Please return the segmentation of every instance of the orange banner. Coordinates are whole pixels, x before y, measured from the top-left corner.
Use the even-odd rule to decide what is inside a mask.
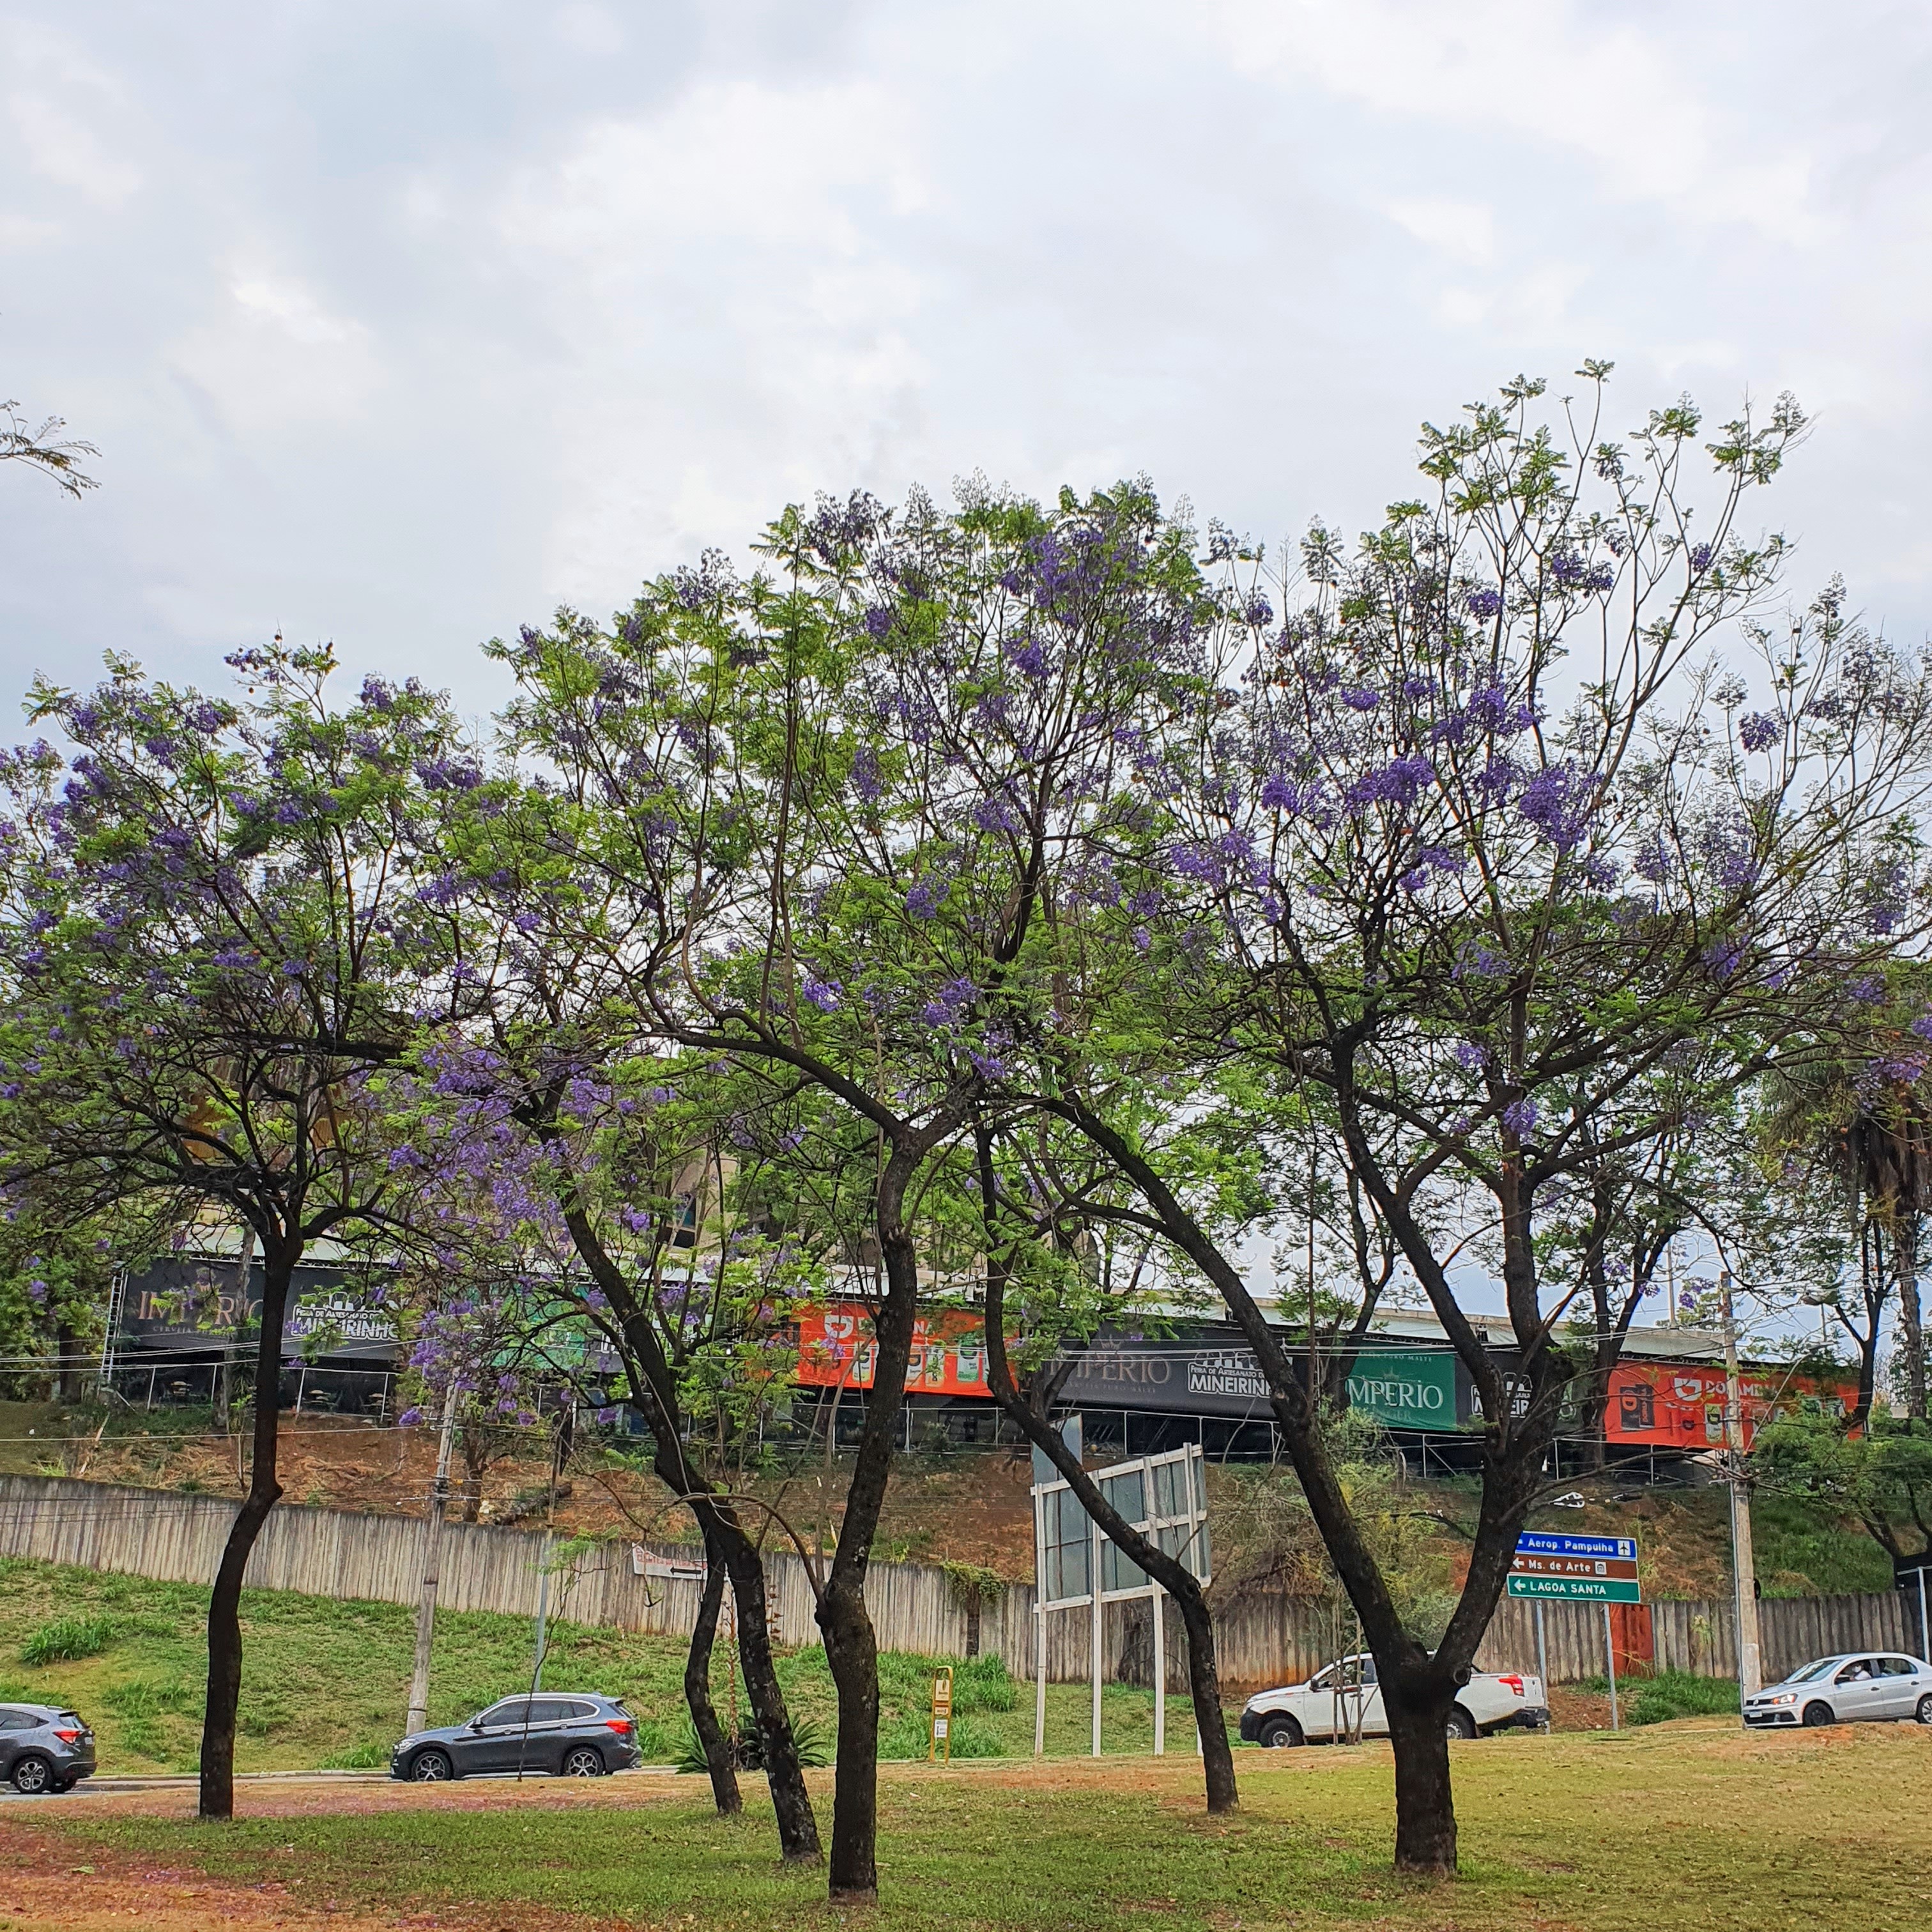
[[[860,1304],[836,1303],[799,1311],[800,1382],[806,1387],[868,1389],[875,1376],[877,1348],[871,1316]],[[989,1396],[982,1319],[966,1310],[945,1310],[918,1319],[904,1384],[908,1391],[983,1397]]]
[[[1726,1373],[1722,1367],[1683,1364],[1625,1363],[1612,1372],[1605,1421],[1606,1440],[1674,1447],[1698,1451],[1723,1446],[1725,1441]],[[1856,1382],[1832,1382],[1774,1371],[1744,1371],[1740,1376],[1744,1442],[1748,1448],[1760,1424],[1799,1414],[1810,1404],[1840,1418],[1856,1404]]]

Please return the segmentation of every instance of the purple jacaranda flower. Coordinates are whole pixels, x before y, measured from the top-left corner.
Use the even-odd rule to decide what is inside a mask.
[[[908,910],[916,918],[928,920],[936,916],[940,908],[950,894],[951,881],[932,874],[917,880],[908,892],[905,902]]]
[[[868,802],[874,801],[882,794],[883,784],[878,752],[870,746],[861,745],[856,748],[854,758],[851,778],[853,788],[862,800]]]
[[[1144,955],[1151,948],[1152,939],[1149,928],[1144,925],[1135,926],[1130,933],[1130,942],[1138,952]]]
[[[1919,1016],[1910,1023],[1910,1031],[1920,1038],[1932,1040],[1932,1012]]]
[[[1246,623],[1258,628],[1271,623],[1274,614],[1271,605],[1267,596],[1258,590],[1250,594],[1244,608],[1243,615]]]
[[[412,1406],[398,1417],[398,1426],[402,1427],[413,1427],[421,1424],[424,1419],[424,1412],[420,1406]]]
[[[1029,640],[1009,652],[1010,661],[1024,676],[1033,680],[1043,680],[1050,674],[1051,667],[1045,648],[1036,640]]]
[[[1756,753],[1763,751],[1784,736],[1783,721],[1773,715],[1755,712],[1741,719],[1738,728],[1739,739],[1747,752]]]
[[[1866,975],[1851,982],[1845,988],[1846,996],[1855,1002],[1869,1004],[1878,1004],[1884,1000],[1886,988],[1882,980],[1876,975]]]
[[[1412,676],[1403,680],[1401,688],[1404,695],[1413,700],[1424,698],[1430,694],[1432,687],[1429,680],[1419,676]]]
[[[616,1405],[602,1406],[596,1412],[596,1419],[599,1424],[607,1425],[614,1423],[619,1418],[620,1411]]]
[[[1349,689],[1343,693],[1344,702],[1352,709],[1364,712],[1375,709],[1380,702],[1380,693],[1371,688],[1362,687]]]
[[[1735,975],[1742,964],[1748,950],[1743,940],[1728,939],[1714,942],[1706,948],[1701,956],[1704,962],[1718,978],[1727,980]]]
[[[808,973],[804,978],[802,986],[802,997],[822,1012],[830,1012],[838,1007],[842,988],[838,982],[822,980]]]
[[[874,606],[866,609],[862,621],[866,632],[872,638],[881,638],[886,635],[892,626],[892,613],[890,607]]]
[[[1472,615],[1481,620],[1486,620],[1496,616],[1503,608],[1503,599],[1500,592],[1491,586],[1482,586],[1468,591],[1465,599],[1466,607]]]
[[[1694,572],[1700,574],[1709,567],[1713,555],[1712,546],[1706,543],[1699,543],[1691,550],[1690,559],[1690,566]]]
[[[1473,1072],[1480,1070],[1490,1064],[1492,1057],[1490,1049],[1478,1042],[1466,1041],[1458,1043],[1454,1050],[1456,1060],[1465,1070]]]
[[[1503,1125],[1512,1133],[1520,1137],[1527,1135],[1534,1128],[1538,1112],[1535,1101],[1526,1097],[1513,1102],[1504,1109],[1501,1117]]]

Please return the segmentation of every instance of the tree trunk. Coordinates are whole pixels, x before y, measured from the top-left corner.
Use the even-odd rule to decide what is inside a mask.
[[[199,1814],[204,1818],[229,1819],[233,1815],[233,1760],[242,1657],[238,1609],[244,1572],[262,1526],[283,1492],[277,1474],[279,1385],[285,1316],[292,1272],[301,1252],[299,1243],[279,1240],[264,1245],[264,1286],[256,1360],[253,1454],[249,1487],[230,1533],[214,1580],[208,1617],[208,1674],[200,1762]]]
[[[1917,1272],[1918,1225],[1917,1216],[1905,1216],[1897,1242],[1897,1265],[1908,1418],[1924,1421],[1928,1417],[1927,1375],[1923,1326]]]
[[[880,1184],[878,1216],[887,1291],[875,1322],[875,1369],[834,1560],[817,1612],[838,1695],[838,1729],[829,1890],[834,1902],[867,1904],[876,1901],[877,1768],[879,1707],[876,1636],[862,1594],[869,1556],[887,1487],[916,1316],[916,1257],[911,1237],[898,1217],[910,1164],[896,1151]]]
[[[1453,1875],[1457,1864],[1457,1834],[1453,1799],[1446,1726],[1454,1700],[1454,1687],[1434,1672],[1417,1681],[1383,1678],[1384,1703],[1394,1749],[1396,1820],[1394,1866],[1400,1871],[1432,1876]]]
[[[619,1316],[626,1377],[652,1430],[654,1471],[673,1496],[693,1509],[709,1550],[722,1552],[732,1582],[736,1610],[740,1660],[760,1736],[784,1858],[788,1862],[814,1861],[821,1855],[817,1826],[770,1644],[762,1558],[728,1498],[720,1498],[684,1453],[676,1379],[660,1340],[638,1303],[628,1279],[610,1256],[580,1206],[566,1204],[566,1219],[580,1256]]]
[[[747,1694],[758,1729],[767,1781],[772,1795],[784,1859],[788,1862],[815,1862],[822,1855],[816,1822],[798,1756],[795,1737],[771,1651],[766,1613],[766,1582],[761,1555],[734,1517],[712,1505],[706,1530],[708,1542],[714,1539],[724,1552],[734,1593],[740,1657]]]
[[[704,1751],[717,1811],[722,1815],[736,1815],[742,1810],[736,1773],[735,1742],[725,1739],[711,1698],[710,1675],[715,1634],[728,1576],[727,1567],[711,1538],[706,1538],[707,1570],[683,1676],[685,1694],[694,1730]]]

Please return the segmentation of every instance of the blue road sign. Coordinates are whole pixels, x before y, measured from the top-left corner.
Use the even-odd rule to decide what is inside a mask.
[[[1627,1538],[1581,1536],[1528,1532],[1520,1533],[1516,1546],[1517,1555],[1635,1561],[1638,1554],[1636,1540]]]

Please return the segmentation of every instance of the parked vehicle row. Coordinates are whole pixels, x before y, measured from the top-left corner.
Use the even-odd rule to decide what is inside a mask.
[[[621,1700],[592,1693],[506,1698],[460,1725],[425,1730],[406,1735],[392,1749],[391,1776],[428,1784],[467,1776],[510,1774],[596,1777],[631,1768],[640,1762],[635,1721]],[[1839,1653],[1813,1661],[1744,1701],[1742,1721],[1751,1728],[1812,1727],[1856,1721],[1912,1721],[1932,1728],[1932,1664],[1901,1652]],[[1262,1690],[1249,1700],[1239,1720],[1241,1738],[1270,1749],[1388,1735],[1389,1726],[1372,1655],[1345,1656],[1302,1682]],[[80,1714],[63,1706],[0,1704],[0,1777],[27,1796],[67,1792],[96,1772],[96,1736]],[[1468,1738],[1512,1728],[1547,1729],[1550,1717],[1541,1679],[1520,1673],[1474,1673],[1458,1691],[1447,1722],[1450,1738]]]

